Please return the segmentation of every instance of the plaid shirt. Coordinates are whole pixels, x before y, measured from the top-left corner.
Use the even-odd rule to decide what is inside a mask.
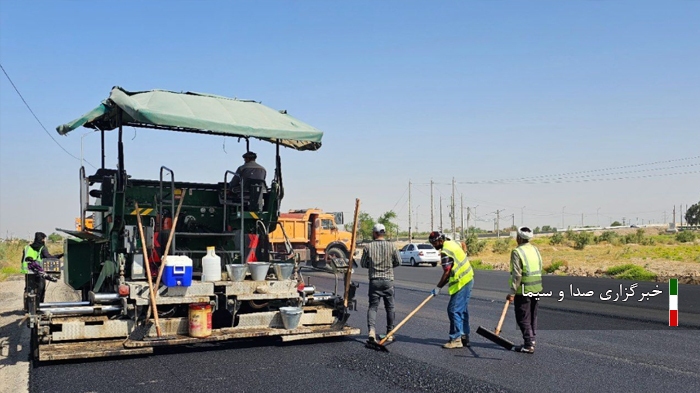
[[[364,251],[361,261],[361,267],[369,269],[369,280],[376,279],[394,280],[393,268],[399,266],[401,261],[399,253],[392,243],[385,240],[375,240],[368,245]]]

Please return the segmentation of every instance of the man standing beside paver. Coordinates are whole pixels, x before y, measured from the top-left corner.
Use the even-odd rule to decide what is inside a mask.
[[[401,260],[398,252],[392,243],[384,239],[385,231],[384,225],[380,224],[376,224],[373,228],[373,241],[365,248],[361,261],[361,267],[369,269],[369,304],[367,317],[369,341],[376,341],[376,317],[380,299],[384,300],[387,321],[386,332],[390,332],[394,327],[395,312],[394,309],[394,277],[393,268],[398,267]],[[393,336],[387,339],[387,341],[393,341]]]

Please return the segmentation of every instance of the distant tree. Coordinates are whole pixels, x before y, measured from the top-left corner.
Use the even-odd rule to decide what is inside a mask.
[[[548,225],[544,225],[541,229],[541,232],[551,232],[556,231],[556,228],[554,228]]]
[[[536,234],[537,234],[541,232],[541,230],[539,226],[538,227],[534,227],[536,228],[532,231]]]
[[[700,202],[699,202],[689,207],[685,214],[686,223],[687,222],[689,226],[690,225],[700,225]]]
[[[392,221],[397,217],[396,213],[392,210],[386,212],[378,218],[377,222],[382,224],[385,226],[387,237],[391,238],[392,234],[398,237],[398,225]]]
[[[376,222],[368,213],[364,212],[360,212],[358,215],[358,221],[357,234],[359,239],[363,241],[372,239],[372,229]],[[351,223],[346,224],[346,230],[352,231],[354,223],[350,222]]]
[[[612,222],[610,225],[611,227],[622,226],[622,224],[620,222],[616,221]]]
[[[54,243],[59,242],[63,240],[63,237],[59,234],[55,232],[48,236],[48,239],[49,241]]]

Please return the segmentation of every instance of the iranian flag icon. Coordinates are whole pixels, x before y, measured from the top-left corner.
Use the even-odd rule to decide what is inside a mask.
[[[669,326],[678,327],[678,279],[670,279],[669,284]]]

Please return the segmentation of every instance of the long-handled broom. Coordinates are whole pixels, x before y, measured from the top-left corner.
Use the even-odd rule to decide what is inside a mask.
[[[418,306],[407,316],[379,342],[372,340],[367,340],[365,346],[368,348],[376,350],[385,352],[389,352],[387,348],[383,344],[392,336],[416,313],[432,298],[435,297],[431,294]]]
[[[501,329],[503,323],[511,300],[506,300],[506,303],[504,307],[498,324],[494,333],[480,326],[478,328],[476,332],[480,335],[493,342],[501,346],[507,350],[512,350],[514,346],[512,342],[506,339],[499,336]]]

